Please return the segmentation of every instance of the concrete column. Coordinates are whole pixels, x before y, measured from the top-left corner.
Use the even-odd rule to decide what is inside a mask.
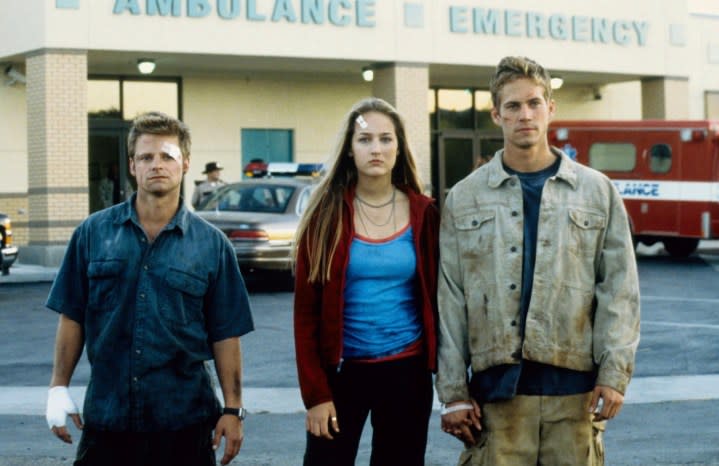
[[[43,50],[26,58],[27,89],[28,147],[29,245],[20,252],[22,262],[54,266],[60,263],[68,241],[75,228],[89,213],[88,186],[87,62],[87,51],[69,51]]]
[[[641,80],[642,100],[642,119],[649,119],[678,120],[689,118],[689,92],[688,79],[682,78],[649,78]]]
[[[719,120],[719,92],[711,91],[705,91],[705,118],[710,119]]]
[[[425,192],[431,193],[431,167],[430,128],[428,114],[429,71],[427,64],[396,63],[374,69],[373,92],[374,96],[384,99],[394,106],[404,119],[409,142],[416,159],[419,174],[425,186]]]

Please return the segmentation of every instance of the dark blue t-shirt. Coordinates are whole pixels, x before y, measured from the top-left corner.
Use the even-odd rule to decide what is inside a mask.
[[[212,358],[211,343],[250,332],[253,326],[248,297],[233,248],[223,233],[186,209],[182,204],[173,218],[151,244],[138,222],[134,196],[127,201],[92,215],[75,230],[47,301],[46,306],[83,325],[88,359],[91,365],[91,376],[85,397],[84,416],[87,425],[98,430],[148,432],[176,430],[218,417],[219,405],[209,375],[204,367],[204,361]]]
[[[528,395],[567,395],[587,392],[593,389],[597,373],[572,370],[526,360],[522,360],[519,364],[511,364],[501,365],[473,374],[471,384],[471,392],[480,402],[495,401],[511,398],[517,394]],[[536,253],[536,244],[542,191],[546,181],[557,173],[561,162],[558,156],[556,162],[541,171],[525,173],[518,172],[504,165],[504,169],[511,175],[515,175],[520,179],[523,195],[524,228],[523,235],[523,263],[520,305],[520,334],[523,339],[527,313],[531,299]]]

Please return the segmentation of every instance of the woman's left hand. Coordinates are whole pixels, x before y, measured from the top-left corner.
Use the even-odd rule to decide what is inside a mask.
[[[339,427],[336,410],[333,402],[329,401],[313,406],[308,410],[306,418],[306,428],[312,435],[329,439],[333,439],[332,432],[339,433]]]

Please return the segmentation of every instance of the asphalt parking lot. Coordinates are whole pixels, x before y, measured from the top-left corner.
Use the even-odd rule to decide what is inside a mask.
[[[607,465],[719,465],[719,357],[719,258],[719,248],[704,246],[700,254],[683,261],[671,260],[657,248],[640,248],[639,265],[642,294],[642,338],[637,357],[637,369],[620,416],[610,423],[606,433]],[[49,433],[43,417],[47,383],[49,379],[56,316],[42,306],[50,285],[47,278],[40,279],[41,272],[52,274],[52,270],[33,270],[35,279],[0,281],[0,350],[4,357],[0,363],[0,465],[71,465],[75,448],[61,443]],[[274,290],[266,278],[248,279],[257,330],[243,338],[245,403],[251,414],[246,424],[245,445],[233,464],[280,466],[300,465],[304,446],[304,415],[296,383],[291,325],[292,294]],[[435,466],[456,464],[460,443],[439,431],[439,415],[435,410],[431,420],[427,464]],[[89,367],[83,358],[73,380],[73,394],[79,399],[89,376]],[[368,465],[370,444],[368,435],[364,436],[357,464]],[[24,264],[17,264],[9,277],[22,275]]]

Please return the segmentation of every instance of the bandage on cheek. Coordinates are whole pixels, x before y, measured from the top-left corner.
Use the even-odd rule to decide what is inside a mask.
[[[161,150],[169,155],[179,163],[182,163],[182,154],[180,149],[177,145],[165,142],[162,146]]]
[[[355,120],[358,125],[363,129],[365,129],[369,126],[368,125],[366,121],[361,114]]]

